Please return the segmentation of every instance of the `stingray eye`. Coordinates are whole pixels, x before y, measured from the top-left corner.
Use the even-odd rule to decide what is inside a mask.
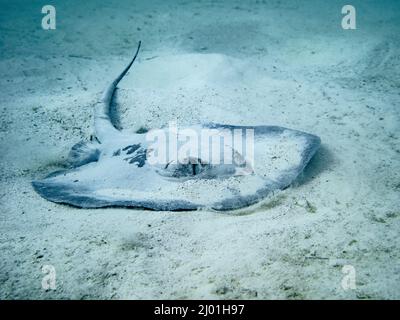
[[[184,160],[181,162],[172,162],[168,163],[160,170],[158,170],[159,174],[167,177],[178,178],[195,178],[201,175],[207,171],[211,166],[207,163],[203,162],[200,158],[189,158]]]
[[[173,164],[166,165],[166,169],[170,168],[173,177],[193,177],[202,173],[209,167],[209,165],[198,158],[190,158],[183,160],[181,163]]]

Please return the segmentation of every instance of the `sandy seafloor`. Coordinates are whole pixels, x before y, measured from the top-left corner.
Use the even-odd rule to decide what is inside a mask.
[[[41,1],[2,1],[0,13],[0,119],[1,123],[0,228],[0,299],[55,299],[159,299],[192,298],[231,299],[389,299],[400,298],[400,126],[400,5],[395,1],[350,1],[357,8],[357,30],[343,30],[340,25],[342,1],[83,1],[51,1],[57,10],[57,30],[41,30]],[[71,145],[92,135],[92,105],[104,87],[112,80],[131,57],[138,40],[143,40],[143,48],[137,64],[119,86],[116,102],[120,126],[128,130],[165,125],[173,119],[183,124],[199,121],[213,121],[235,124],[273,124],[309,132],[321,136],[322,147],[300,178],[289,188],[250,208],[224,213],[203,211],[183,212],[162,212],[117,208],[86,210],[48,202],[33,191],[30,182],[63,167]],[[56,290],[42,290],[42,265],[53,265],[56,271]],[[356,289],[346,291],[341,287],[343,265],[352,265],[356,271]]]

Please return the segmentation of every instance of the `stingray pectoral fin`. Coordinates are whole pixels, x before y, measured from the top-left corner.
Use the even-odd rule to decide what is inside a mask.
[[[112,198],[104,198],[100,197],[92,190],[79,186],[75,186],[70,183],[62,183],[54,181],[50,178],[32,182],[33,187],[38,194],[44,198],[52,202],[66,204],[81,208],[121,207],[142,208],[153,210],[162,210],[160,211],[170,210],[174,211],[178,210],[195,210],[203,206],[188,201],[178,200],[154,200],[149,198],[148,200]]]
[[[84,165],[88,163],[98,161],[100,154],[100,144],[96,142],[89,142],[81,141],[73,146],[70,151],[68,157],[68,163],[73,167],[78,167]]]
[[[101,199],[96,198],[96,199],[93,198],[88,190],[79,186],[74,186],[68,183],[63,183],[52,181],[50,177],[49,179],[37,180],[32,182],[32,186],[39,195],[48,200],[53,202],[60,203],[69,204],[77,207],[84,208],[92,208],[103,207],[108,205],[108,201]]]

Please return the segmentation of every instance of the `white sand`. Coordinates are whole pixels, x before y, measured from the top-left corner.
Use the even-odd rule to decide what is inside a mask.
[[[0,219],[0,298],[84,298],[262,298],[332,298],[337,299],[400,298],[399,233],[400,223],[400,136],[399,132],[400,70],[399,11],[392,1],[378,6],[376,1],[357,2],[358,31],[345,31],[340,28],[341,3],[316,1],[254,1],[251,5],[232,1],[213,3],[208,1],[171,3],[166,1],[150,4],[114,0],[100,8],[97,1],[87,1],[78,8],[64,1],[54,1],[58,14],[58,29],[49,33],[40,29],[40,2],[1,4],[0,17],[1,124]],[[34,192],[29,182],[62,167],[70,146],[92,134],[92,103],[103,88],[129,60],[139,39],[143,40],[143,50],[138,63],[119,87],[117,98],[121,126],[135,130],[141,126],[156,127],[175,119],[180,125],[203,120],[235,124],[275,124],[320,135],[323,145],[303,175],[294,186],[251,208],[224,214],[212,212],[157,212],[127,209],[83,210],[48,202]],[[41,289],[42,265],[54,265],[57,275],[55,291]],[[341,286],[343,265],[353,265],[356,271],[356,289],[345,291]]]

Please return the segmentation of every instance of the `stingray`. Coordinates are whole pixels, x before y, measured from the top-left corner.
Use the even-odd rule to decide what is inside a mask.
[[[229,210],[241,208],[254,204],[278,190],[284,189],[291,185],[302,172],[320,146],[320,138],[312,134],[279,126],[264,125],[248,126],[211,123],[194,124],[180,131],[175,127],[170,125],[160,129],[133,133],[117,129],[112,119],[111,111],[112,100],[118,84],[126,74],[139,54],[140,41],[135,55],[128,65],[106,89],[101,99],[97,101],[94,107],[94,128],[95,138],[90,141],[81,141],[73,146],[68,157],[69,169],[54,172],[43,179],[32,182],[34,189],[44,198],[53,202],[67,204],[82,208],[117,207],[129,207],[156,210],[192,210],[203,208],[218,210]],[[237,139],[225,140],[213,149],[212,143],[203,144],[194,138],[189,141],[182,139],[183,132],[190,132],[191,137],[211,132],[211,139],[231,136]],[[172,145],[180,147],[187,146],[182,156],[161,157],[161,148]],[[203,158],[204,154],[208,155],[214,151],[218,156],[216,161]],[[162,133],[165,133],[165,139],[161,139]],[[149,139],[149,135],[153,135],[153,140]]]

